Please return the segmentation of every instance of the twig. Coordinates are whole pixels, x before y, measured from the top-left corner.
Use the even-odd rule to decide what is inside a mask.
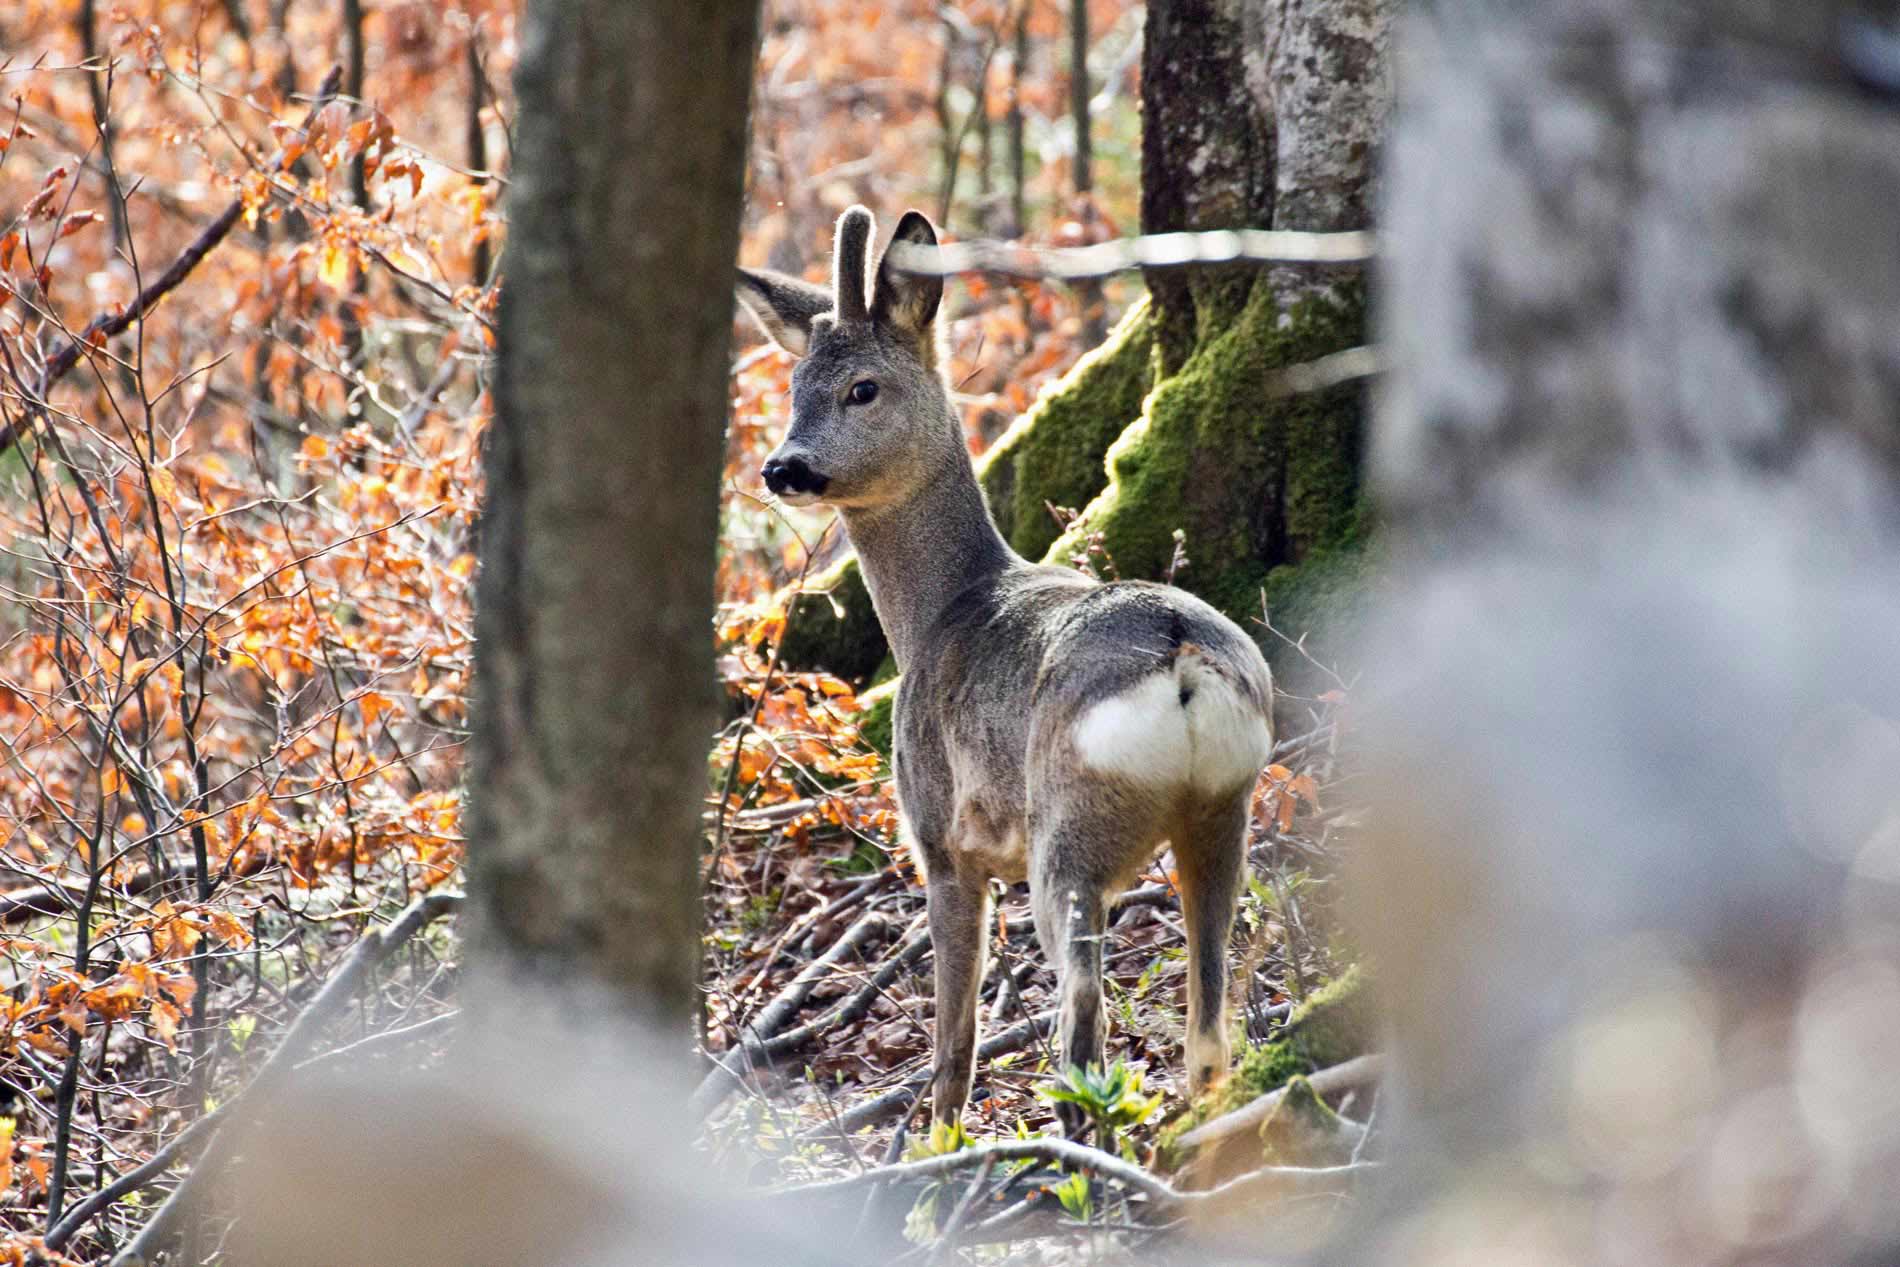
[[[1128,270],[1231,263],[1344,265],[1370,262],[1379,255],[1379,238],[1372,232],[1313,233],[1285,230],[1246,229],[1161,233],[1070,248],[1039,249],[996,240],[969,240],[933,246],[894,242],[890,258],[895,266],[911,274],[946,276],[972,272],[1073,281],[1103,278]]]
[[[129,329],[167,294],[178,287],[196,267],[229,233],[244,214],[244,198],[236,198],[191,242],[164,273],[143,288],[121,312],[96,316],[77,337],[68,340],[48,358],[39,376],[35,396],[43,402],[48,390],[78,363],[87,349]],[[321,83],[301,129],[306,134],[321,110],[336,93],[341,74],[341,66],[333,66]],[[19,432],[15,424],[0,425],[0,454],[5,452],[18,442]],[[279,151],[269,166],[280,171],[284,165],[284,151]]]
[[[419,898],[386,927],[365,932],[344,962],[309,1001],[290,1026],[278,1046],[250,1082],[226,1103],[227,1111],[242,1098],[263,1099],[295,1068],[324,1025],[351,998],[366,976],[392,952],[437,919],[460,907],[464,899],[461,893],[438,891]],[[140,1231],[110,1262],[110,1267],[143,1267],[167,1244],[180,1217],[198,1197],[199,1191],[221,1172],[233,1152],[229,1133],[221,1133],[207,1146],[205,1155]]]
[[[791,1052],[831,1030],[848,1025],[861,1018],[892,981],[931,949],[927,930],[909,937],[863,986],[831,1012],[807,1024],[764,1040],[748,1039],[733,1053],[751,1063],[768,1062]],[[689,1116],[694,1120],[703,1119],[741,1085],[737,1070],[723,1061],[700,1084],[689,1101]]]
[[[782,631],[774,646],[752,708],[744,725],[738,733],[732,758],[724,777],[717,809],[718,817],[713,845],[705,871],[708,876],[713,874],[723,853],[731,819],[728,808],[739,770],[746,740],[755,729],[779,663],[785,636]],[[802,591],[803,584],[818,550],[822,549],[837,521],[835,517],[825,525],[815,546],[806,546],[797,581],[793,585],[793,603]]]
[[[711,1085],[722,1085],[733,1079],[746,1059],[748,1047],[761,1045],[779,1034],[804,1004],[817,984],[844,958],[858,950],[876,934],[883,932],[888,925],[886,915],[873,909],[865,913],[822,955],[807,966],[744,1028],[745,1039],[734,1044],[715,1064],[715,1069],[706,1075],[695,1097],[708,1092]]]
[[[848,1132],[856,1131],[899,1115],[908,1113],[930,1081],[931,1073],[925,1070],[875,1098],[852,1107],[839,1116],[837,1125],[802,1135],[799,1142],[812,1142],[830,1135],[840,1128]],[[1049,1010],[989,1037],[977,1046],[977,1059],[986,1061],[1027,1048],[1052,1030],[1059,1016],[1059,1011]]]
[[[1286,1088],[1282,1087],[1258,1097],[1242,1107],[1199,1126],[1181,1136],[1175,1145],[1182,1151],[1197,1149],[1240,1133],[1257,1131],[1260,1125],[1278,1106],[1285,1097]],[[1386,1059],[1383,1054],[1373,1052],[1314,1073],[1308,1079],[1314,1091],[1321,1096],[1332,1095],[1377,1079],[1386,1072]]]

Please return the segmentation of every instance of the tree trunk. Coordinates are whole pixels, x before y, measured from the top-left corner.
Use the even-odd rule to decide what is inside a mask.
[[[1251,9],[1266,10],[1269,0],[1161,0],[1147,6],[1141,67],[1142,147],[1141,223],[1144,232],[1271,226],[1274,194],[1273,110],[1249,89],[1249,48],[1265,38],[1244,21]],[[1200,306],[1237,313],[1255,278],[1251,272],[1151,270],[1146,278],[1157,314],[1160,374],[1170,376],[1182,369],[1198,340]]]
[[[1073,179],[1079,211],[1093,220],[1093,209],[1090,203],[1094,188],[1093,175],[1092,94],[1088,66],[1088,56],[1091,40],[1087,0],[1071,0],[1069,29],[1070,41],[1070,104],[1074,142]],[[1081,338],[1085,347],[1092,349],[1102,342],[1106,329],[1104,292],[1099,282],[1091,279],[1077,283],[1075,293],[1082,315]]]
[[[641,6],[582,0],[530,8],[515,80],[519,106],[494,426],[490,434],[477,625],[480,651],[470,790],[471,947],[491,975],[518,974],[534,981],[594,984],[645,1013],[685,1051],[698,968],[697,867],[707,739],[716,723],[711,621],[735,255],[757,18],[753,0],[661,0]]]
[[[1188,564],[1174,579],[1239,618],[1259,617],[1263,599],[1276,627],[1330,659],[1343,645],[1331,636],[1357,614],[1369,517],[1361,497],[1362,391],[1356,384],[1290,400],[1271,401],[1262,387],[1273,370],[1343,350],[1365,341],[1365,288],[1351,271],[1227,269],[1150,272],[1158,379],[1141,412],[1106,452],[1106,485],[1047,555],[1064,560],[1096,536],[1122,576],[1160,577],[1172,566],[1179,529]],[[1256,226],[1321,231],[1366,228],[1379,136],[1389,111],[1388,31],[1392,0],[1313,0],[1292,6],[1255,0],[1161,0],[1148,6],[1143,49],[1143,230],[1151,232]],[[1269,637],[1265,642],[1283,678],[1303,690],[1308,662]]]
[[[1027,231],[1025,196],[1026,169],[1025,122],[1021,98],[1021,89],[1030,53],[1028,18],[1030,5],[1023,3],[1016,8],[1010,74],[1010,96],[1006,121],[1011,219],[1008,237],[1020,237]]]
[[[1414,7],[1393,151],[1387,332],[1395,370],[1374,443],[1374,467],[1405,588],[1383,604],[1369,677],[1398,689],[1372,735],[1375,838],[1362,843],[1356,914],[1392,1022],[1405,1095],[1393,1112],[1406,1221],[1388,1223],[1377,1252],[1404,1261],[1412,1229],[1468,1229],[1431,1240],[1430,1255],[1485,1257],[1501,1225],[1576,1229],[1525,1254],[1569,1261],[1890,1262],[1900,1237],[1888,1192],[1900,1150],[1892,1130],[1892,1048],[1838,1018],[1896,1014],[1894,770],[1900,763],[1900,545],[1900,119],[1860,3],[1442,0]]]
[[[1627,32],[1597,4],[1574,15],[1550,3],[1504,25],[1511,38],[1579,40],[1563,68],[1544,58],[1479,59],[1460,46],[1493,7],[1463,0],[1412,31],[1411,58],[1432,76],[1413,95],[1406,142],[1396,160],[1394,305],[1408,398],[1386,424],[1380,455],[1393,510],[1421,521],[1471,517],[1528,472],[1582,485],[1638,453],[1787,469],[1827,443],[1848,438],[1899,467],[1900,259],[1894,228],[1894,106],[1862,99],[1842,77],[1836,33],[1857,7],[1842,0],[1762,9],[1744,0],[1718,0],[1637,19],[1643,5],[1609,4],[1631,15]],[[1617,61],[1641,31],[1661,42],[1654,83]],[[1456,145],[1468,158],[1457,179],[1442,179],[1439,155]],[[1692,108],[1668,96],[1674,85],[1697,98]],[[1714,69],[1699,81],[1697,57]]]

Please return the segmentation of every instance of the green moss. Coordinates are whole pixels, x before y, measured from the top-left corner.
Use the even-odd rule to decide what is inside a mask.
[[[891,653],[854,555],[846,557],[817,576],[807,578],[803,592],[796,597],[789,611],[779,653],[781,665],[793,671],[824,670],[857,684],[870,680]]]
[[[1110,445],[1139,414],[1152,382],[1153,319],[1145,296],[1131,307],[1107,340],[1082,358],[998,439],[978,464],[978,475],[1001,533],[1018,552],[1031,559],[1041,557],[1061,531],[1048,510],[1049,505],[1074,509],[1087,505],[1108,482],[1103,458]]]
[[[1308,1166],[1342,1165],[1349,1162],[1358,1134],[1344,1124],[1343,1119],[1323,1101],[1305,1076],[1299,1074],[1287,1080],[1284,1096],[1259,1127],[1260,1157],[1270,1164]]]
[[[1175,581],[1242,621],[1259,615],[1260,594],[1274,572],[1327,558],[1334,581],[1344,580],[1343,561],[1362,544],[1368,523],[1359,487],[1363,426],[1362,392],[1351,386],[1279,400],[1267,399],[1262,387],[1271,371],[1351,347],[1364,339],[1365,294],[1359,285],[1303,298],[1284,314],[1268,284],[1256,282],[1236,315],[1224,325],[1203,323],[1207,337],[1177,373],[1154,388],[1138,421],[1109,446],[1106,461],[1109,482],[1077,522],[1043,554],[1046,562],[1067,563],[1097,531],[1122,577],[1163,577],[1173,556],[1175,528],[1184,529],[1188,564]],[[1276,612],[1275,625],[1296,638],[1307,629],[1287,625]],[[1283,596],[1295,593],[1290,572],[1277,581]],[[1316,603],[1300,615],[1319,613]]]
[[[1356,965],[1314,993],[1292,1013],[1282,1037],[1250,1050],[1230,1076],[1190,1105],[1159,1137],[1160,1155],[1170,1167],[1178,1162],[1173,1146],[1183,1134],[1204,1123],[1229,1113],[1280,1087],[1292,1079],[1347,1061],[1372,1049],[1376,1031],[1371,998],[1361,969]]]
[[[1264,586],[1268,616],[1275,629],[1296,640],[1304,638],[1307,655],[1298,655],[1277,638],[1270,643],[1278,688],[1293,695],[1309,698],[1337,685],[1316,663],[1336,670],[1350,651],[1346,644],[1349,631],[1357,627],[1367,611],[1378,575],[1378,551],[1368,529],[1360,528],[1336,544],[1314,549],[1299,565],[1282,565],[1269,571]]]
[[[855,719],[861,741],[885,758],[887,765],[893,751],[893,712],[897,686],[893,682],[863,693],[859,698],[864,707]]]

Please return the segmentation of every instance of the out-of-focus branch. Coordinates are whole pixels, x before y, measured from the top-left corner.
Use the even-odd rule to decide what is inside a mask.
[[[1286,1089],[1282,1087],[1261,1096],[1228,1114],[1210,1121],[1182,1135],[1177,1145],[1182,1151],[1197,1149],[1243,1132],[1257,1131],[1260,1125],[1284,1099]],[[1314,1091],[1322,1096],[1335,1094],[1377,1080],[1387,1069],[1383,1054],[1374,1053],[1362,1056],[1314,1073],[1308,1080]]]
[[[1267,376],[1267,394],[1270,399],[1280,399],[1322,391],[1349,383],[1377,377],[1386,371],[1386,360],[1379,348],[1361,345],[1310,361],[1275,370]]]
[[[1000,241],[974,240],[931,246],[894,242],[891,257],[893,265],[909,273],[945,276],[967,273],[991,273],[1021,278],[1075,281],[1102,278],[1129,270],[1229,264],[1289,264],[1348,265],[1368,263],[1379,256],[1379,237],[1371,231],[1320,233],[1281,230],[1244,229],[1154,234],[1071,248],[1040,249]]]

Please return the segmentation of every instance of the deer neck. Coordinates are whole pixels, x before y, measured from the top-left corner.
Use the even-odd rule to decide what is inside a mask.
[[[844,510],[845,529],[857,553],[862,572],[900,670],[913,663],[927,635],[952,600],[972,586],[995,578],[1017,559],[995,527],[967,456],[959,450],[913,494],[893,504]]]

